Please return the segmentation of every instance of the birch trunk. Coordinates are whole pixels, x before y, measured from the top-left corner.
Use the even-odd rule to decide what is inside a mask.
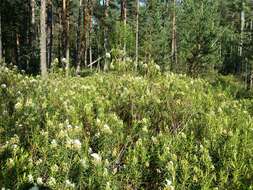
[[[240,64],[240,68],[241,68],[243,74],[243,65],[244,61],[243,56],[243,50],[244,40],[244,36],[245,20],[244,4],[244,0],[241,0],[241,12],[240,16],[241,22],[240,20],[241,25],[240,34],[240,39],[239,54],[241,60]],[[245,86],[247,86],[247,65],[245,62]]]

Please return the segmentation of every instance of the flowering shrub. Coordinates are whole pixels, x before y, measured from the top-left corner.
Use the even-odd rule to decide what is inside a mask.
[[[84,78],[76,77],[66,78],[62,76],[51,75],[48,80],[23,76],[15,71],[0,67],[0,74],[0,181],[0,187],[12,189],[25,189],[27,184],[48,187],[52,189],[160,189],[168,190],[177,189],[253,189],[253,140],[253,122],[252,117],[245,106],[221,90],[214,88],[202,79],[192,79],[182,75],[156,73],[156,77],[150,77],[148,73],[138,76],[131,74],[97,74]],[[155,65],[151,65],[153,71],[160,71]]]

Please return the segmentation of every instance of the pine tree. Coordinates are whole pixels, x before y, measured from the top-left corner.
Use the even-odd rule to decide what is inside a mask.
[[[169,3],[164,1],[149,0],[147,4],[141,7],[140,20],[140,27],[139,34],[140,38],[139,49],[140,49],[139,54],[140,59],[147,63],[153,61],[158,64],[164,66],[168,64],[170,60],[169,59],[169,52],[171,52],[171,41],[170,43],[171,35],[171,31],[170,20],[170,16]]]
[[[221,30],[219,23],[218,14],[218,6],[217,2],[206,0],[185,0],[180,6],[181,11],[180,12],[178,26],[180,29],[179,37],[181,40],[179,46],[180,61],[186,64],[186,68],[187,72],[191,75],[196,75],[214,68],[214,66],[221,63],[221,59],[219,51],[219,34]]]

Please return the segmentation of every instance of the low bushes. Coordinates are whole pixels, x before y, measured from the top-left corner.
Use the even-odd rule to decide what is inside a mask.
[[[245,105],[236,100],[221,88],[215,88],[202,79],[192,79],[183,75],[167,74],[161,74],[154,64],[152,72],[146,71],[140,75],[121,73],[94,74],[85,78],[75,77],[67,78],[55,75],[51,75],[48,80],[43,81],[37,78],[23,76],[14,71],[1,67],[0,72],[1,95],[0,130],[0,187],[15,189],[25,189],[29,184],[46,186],[52,189],[186,189],[252,189],[253,179],[253,133],[252,118]]]

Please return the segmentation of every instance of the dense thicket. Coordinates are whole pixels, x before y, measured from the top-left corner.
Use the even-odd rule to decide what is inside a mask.
[[[78,71],[95,61],[94,66],[107,69],[105,63],[110,61],[105,58],[105,54],[114,49],[118,50],[117,56],[122,59],[138,57],[138,61],[149,62],[154,61],[162,67],[162,69],[188,73],[194,75],[215,69],[224,73],[234,73],[242,75],[246,82],[250,82],[252,68],[253,36],[253,2],[249,0],[224,1],[194,0],[184,0],[178,1],[166,0],[140,0],[98,0],[43,0],[47,5],[46,20],[47,46],[47,67],[51,67],[52,60],[58,58],[61,67],[74,68]],[[29,73],[37,73],[39,69],[40,52],[39,54],[40,16],[41,0],[1,0],[1,17],[2,45],[1,51],[6,62],[14,64]]]
[[[192,79],[185,76],[168,73],[162,74],[155,66],[146,68],[140,73],[126,73],[119,70],[113,73],[106,74],[100,73],[85,78],[77,77],[63,77],[59,75],[51,75],[45,80],[24,76],[6,68],[0,67],[0,107],[0,187],[15,189],[24,189],[35,184],[56,189],[103,189],[107,190],[128,189],[161,189],[165,190],[182,189],[252,189],[253,162],[252,158],[253,150],[253,118],[252,99],[245,99],[240,84],[235,82],[228,77],[215,78],[211,84],[203,79]]]

